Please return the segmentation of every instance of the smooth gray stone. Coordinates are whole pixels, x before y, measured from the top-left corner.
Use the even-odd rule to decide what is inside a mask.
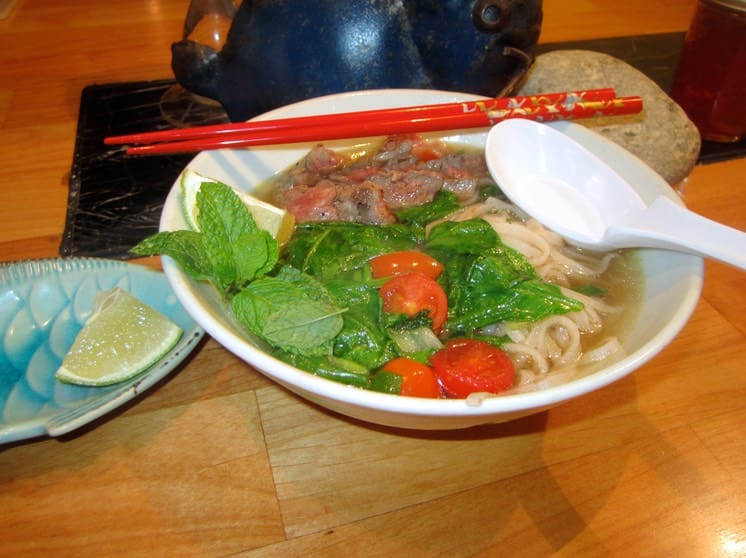
[[[676,185],[688,176],[696,163],[701,145],[701,139],[697,129],[684,112],[658,85],[642,73],[625,62],[614,57],[601,53],[582,50],[559,50],[539,55],[524,81],[515,94],[520,95],[613,87],[619,97],[639,95],[643,101],[643,111],[636,115],[581,119],[577,121],[622,146],[649,165],[671,185]]]

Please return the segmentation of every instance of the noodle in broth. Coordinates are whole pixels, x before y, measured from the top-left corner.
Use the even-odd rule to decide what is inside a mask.
[[[443,189],[451,188],[459,197],[464,207],[444,219],[451,221],[481,218],[490,224],[504,244],[521,253],[534,267],[541,279],[559,286],[564,295],[584,303],[583,311],[551,316],[534,323],[498,323],[481,329],[480,334],[508,337],[509,341],[501,346],[516,366],[516,384],[509,392],[528,391],[548,386],[597,367],[601,363],[621,356],[620,335],[624,325],[634,314],[636,307],[633,299],[640,289],[640,275],[633,250],[608,253],[592,253],[570,246],[558,235],[524,213],[517,207],[498,197],[477,201],[476,190],[490,180],[485,168],[472,174],[463,173],[456,186],[443,179]],[[379,168],[410,157],[413,141],[405,140],[388,149],[390,138],[384,148],[365,157],[357,156],[353,165],[335,159],[335,154],[319,146],[305,161],[273,181],[271,189],[274,202],[302,212],[304,206],[293,197],[292,189],[302,176],[302,188],[318,197],[305,205],[310,208],[309,220],[329,219],[364,220],[369,217],[374,224],[389,222],[387,208],[371,210],[369,206],[377,188],[391,188],[390,183],[376,177],[377,182],[352,180],[347,176],[366,177],[366,163]],[[449,156],[448,169],[461,163],[453,163],[454,153],[467,153],[470,158],[465,165],[471,170],[477,167],[473,159],[475,151],[434,142],[439,160]],[[441,172],[442,168],[431,159],[418,167],[417,184],[410,190],[432,187],[429,171]],[[327,164],[330,160],[333,170],[320,176],[317,183],[307,185],[310,166]],[[578,292],[577,286],[595,285],[604,296]],[[329,209],[322,208],[317,200],[323,188],[330,204]],[[338,203],[340,192],[347,196],[351,190],[353,203]],[[485,394],[472,394],[469,399],[476,405]],[[395,163],[392,173],[402,173],[403,166]],[[338,207],[345,207],[342,217]],[[358,193],[366,189],[366,196]],[[447,171],[448,178],[455,173]]]

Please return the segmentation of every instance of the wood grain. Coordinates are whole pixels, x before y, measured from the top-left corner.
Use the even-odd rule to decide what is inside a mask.
[[[743,272],[708,261],[703,296],[688,324],[661,354],[622,381],[553,409],[513,422],[450,432],[419,432],[373,426],[321,409],[282,389],[208,338],[178,370],[142,397],[64,438],[31,440],[0,447],[0,556],[245,556],[249,557],[450,556],[621,556],[734,557],[746,555],[746,409],[746,309]],[[183,0],[47,2],[43,0],[21,0],[0,24],[0,192],[0,261],[56,256],[62,231],[80,91],[87,84],[170,77],[170,44],[180,34],[187,3]],[[546,0],[542,42],[685,30],[695,0],[631,0],[625,3]],[[746,159],[696,167],[678,189],[691,209],[737,228],[746,229]],[[138,261],[157,270],[158,258]]]

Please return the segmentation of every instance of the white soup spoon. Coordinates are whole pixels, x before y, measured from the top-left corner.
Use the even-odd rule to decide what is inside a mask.
[[[648,206],[629,183],[597,156],[568,136],[545,124],[523,119],[510,119],[494,125],[487,136],[485,152],[488,169],[505,195],[528,214],[575,245],[589,249],[603,251],[621,248],[642,247],[668,249],[716,259],[746,270],[746,233],[705,218],[663,195],[659,195]]]

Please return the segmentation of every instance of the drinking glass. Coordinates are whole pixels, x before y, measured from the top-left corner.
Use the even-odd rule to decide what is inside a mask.
[[[684,48],[671,91],[671,96],[684,110],[699,130],[703,139],[718,142],[735,142],[746,135],[746,0],[699,0],[686,35]]]

